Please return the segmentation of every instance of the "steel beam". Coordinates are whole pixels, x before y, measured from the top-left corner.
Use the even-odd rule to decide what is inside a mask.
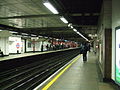
[[[65,13],[66,14],[46,14],[32,15],[24,15],[18,16],[4,17],[0,17],[0,19],[16,19],[29,18],[35,18],[48,17],[53,17],[66,16],[89,16],[94,17],[95,16],[99,16],[99,13],[73,13],[69,14]]]

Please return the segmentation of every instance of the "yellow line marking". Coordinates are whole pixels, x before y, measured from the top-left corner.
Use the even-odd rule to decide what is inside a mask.
[[[67,66],[54,78],[51,80],[53,81],[51,81],[43,88],[42,89],[42,90],[46,90],[59,78],[70,66],[78,60],[79,57],[80,59],[80,55],[78,56]]]

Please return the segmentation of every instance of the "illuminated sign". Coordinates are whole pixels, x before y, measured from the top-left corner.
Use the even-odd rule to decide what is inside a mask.
[[[116,84],[117,82],[120,86],[120,29],[116,29],[116,43],[115,41],[116,46],[115,50],[116,54],[116,60],[115,65],[116,63],[115,67],[116,65],[115,76]]]

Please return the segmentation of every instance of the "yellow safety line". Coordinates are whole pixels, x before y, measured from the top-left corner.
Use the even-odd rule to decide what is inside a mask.
[[[42,89],[42,90],[46,90],[59,78],[71,65],[77,61],[80,56],[81,55],[78,56],[67,66],[54,78],[51,80],[53,81],[51,81],[43,88]]]

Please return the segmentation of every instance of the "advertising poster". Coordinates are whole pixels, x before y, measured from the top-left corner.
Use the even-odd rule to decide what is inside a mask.
[[[115,73],[116,77],[116,81],[120,86],[120,29],[117,29],[116,32],[116,72]]]

